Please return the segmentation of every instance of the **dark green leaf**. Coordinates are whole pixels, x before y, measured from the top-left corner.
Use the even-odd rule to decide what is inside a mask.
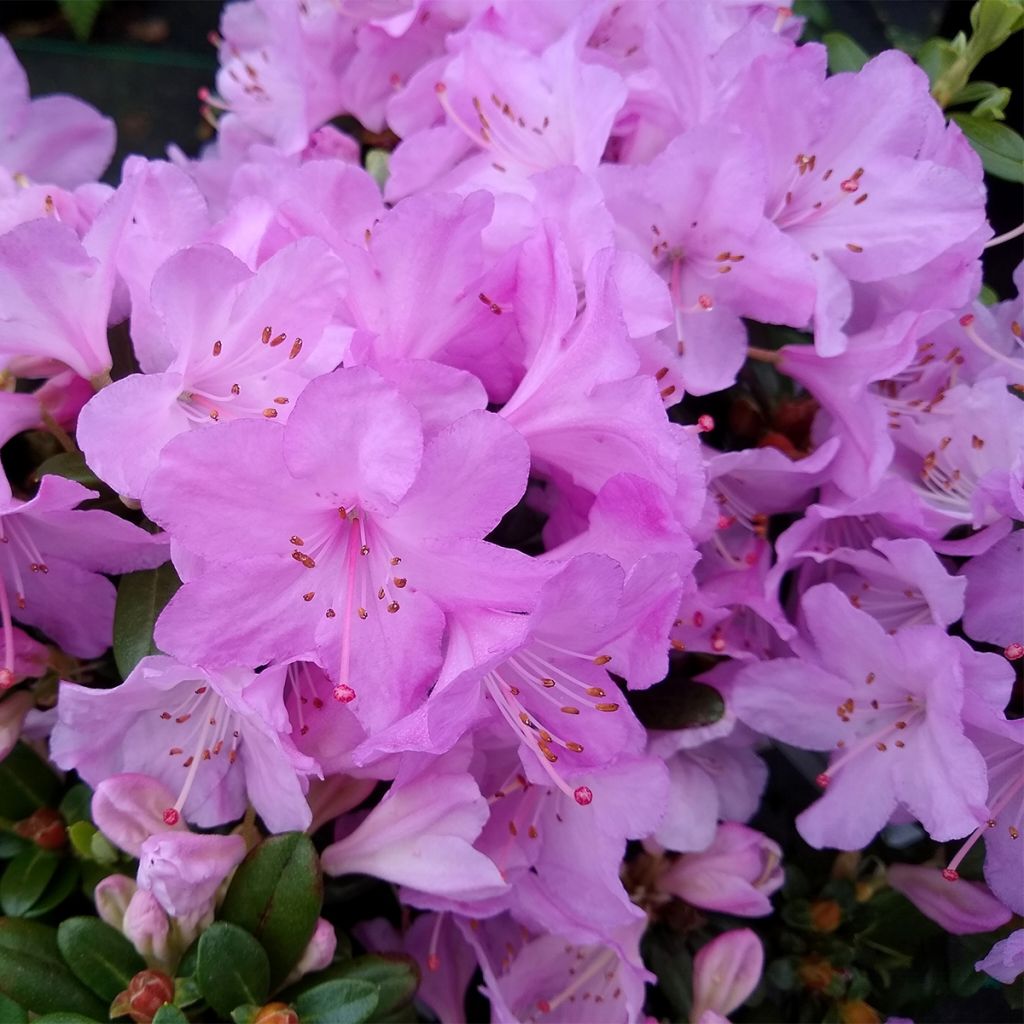
[[[19,742],[0,764],[0,816],[9,820],[17,821],[27,817],[40,808],[56,806],[62,788],[60,781],[52,769],[24,744]]]
[[[29,918],[40,917],[48,913],[60,905],[75,892],[80,876],[80,868],[78,863],[73,860],[65,858],[61,860],[59,868],[42,894],[24,915]]]
[[[184,1008],[202,1000],[202,994],[194,978],[191,974],[181,977],[183,960],[178,969],[179,975],[175,980],[175,986],[174,1005]],[[191,949],[198,951],[198,942]]]
[[[46,475],[53,475],[72,480],[96,491],[101,491],[105,486],[87,465],[82,452],[62,452],[45,460],[35,472],[36,479],[40,479]]]
[[[243,928],[224,922],[214,922],[199,939],[196,979],[203,996],[221,1019],[229,1018],[233,1009],[242,1004],[263,1004],[269,992],[270,980],[270,965],[265,951],[258,941]]]
[[[362,1024],[369,1021],[377,1005],[378,996],[376,987],[370,983],[353,979],[335,979],[316,986],[299,996],[295,1005],[302,1024]]]
[[[378,994],[378,1004],[370,1020],[377,1021],[387,1018],[411,1004],[420,982],[420,975],[417,963],[413,958],[399,954],[378,955],[374,954],[334,964],[314,974],[306,976],[279,996],[284,1001],[294,1003],[299,996],[324,982],[336,980],[355,980],[364,981],[375,986]]]
[[[145,963],[128,940],[111,926],[95,917],[73,917],[59,924],[57,936],[59,949],[72,973],[101,998],[109,1002],[126,989],[133,976],[146,968]]]
[[[25,1024],[28,1020],[27,1012],[19,1005],[2,994],[0,994],[0,1019],[7,1024]]]
[[[869,55],[849,36],[840,32],[829,32],[824,35],[823,39],[828,51],[828,63],[829,71],[833,74],[859,71],[869,59]]]
[[[671,679],[643,691],[631,691],[628,698],[630,705],[642,723],[649,728],[671,730],[700,727],[713,724],[721,719],[726,709],[721,696],[713,687],[697,682]]]
[[[253,1021],[260,1011],[261,1007],[250,1004],[245,1004],[234,1009],[231,1014],[231,1018],[234,1024],[249,1024]]]
[[[10,859],[26,848],[30,841],[23,838],[13,833],[3,832],[0,835],[0,860],[5,860]]]
[[[170,562],[156,569],[142,571],[125,575],[119,583],[115,610],[113,648],[118,669],[125,678],[143,657],[159,652],[153,642],[153,628],[157,618],[180,585],[180,581]]]
[[[108,1006],[77,980],[60,958],[55,930],[35,922],[7,918],[0,920],[0,993],[26,1009],[38,1014],[66,1012],[83,1014],[96,1020],[106,1020]]]
[[[8,865],[0,881],[0,907],[9,917],[22,917],[42,895],[60,863],[60,858],[51,852],[34,845],[20,852]]]
[[[958,124],[981,158],[986,171],[1000,178],[1024,185],[1024,138],[1006,125],[992,120],[965,114],[953,114],[951,119]]]
[[[84,41],[88,38],[92,30],[94,23],[103,4],[103,0],[58,0],[61,11],[77,39]]]
[[[187,1018],[183,1012],[176,1006],[167,1002],[158,1010],[153,1019],[152,1024],[187,1024]]]
[[[649,931],[643,941],[644,960],[657,976],[660,989],[675,1011],[677,1020],[688,1020],[693,1001],[692,978],[692,959],[682,935],[664,926],[657,926]]]
[[[36,1018],[35,1024],[100,1024],[95,1018],[72,1012],[64,1011],[56,1011]]]
[[[61,801],[58,808],[68,826],[83,821],[91,821],[91,807],[92,791],[90,787],[83,783],[78,783],[67,792]]]
[[[307,836],[294,832],[271,837],[250,852],[235,874],[220,910],[219,918],[244,928],[257,938],[266,950],[270,960],[274,986],[280,984],[300,958],[314,932],[322,901],[322,876],[315,849]]]

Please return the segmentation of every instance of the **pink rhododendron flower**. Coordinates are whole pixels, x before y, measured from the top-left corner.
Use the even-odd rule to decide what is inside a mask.
[[[750,929],[739,929],[723,933],[702,947],[694,958],[693,969],[693,1007],[690,1020],[699,1024],[706,1021],[709,1014],[724,1018],[744,1003],[760,980],[764,962],[764,950],[760,940]]]
[[[960,880],[951,885],[938,869],[923,865],[894,864],[888,868],[886,876],[891,886],[906,897],[925,915],[938,923],[950,934],[971,934],[993,930],[1006,923],[1012,915],[1011,911],[1000,903],[983,884]]]

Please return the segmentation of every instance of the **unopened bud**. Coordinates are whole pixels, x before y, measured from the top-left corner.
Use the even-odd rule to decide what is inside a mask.
[[[252,1024],[299,1024],[299,1018],[295,1010],[287,1004],[280,1002],[271,1002],[261,1008],[253,1019]]]
[[[842,913],[839,904],[833,900],[819,900],[812,903],[810,909],[810,916],[812,925],[815,931],[827,934],[836,930],[840,925],[842,918]]]
[[[51,808],[42,808],[14,826],[14,830],[19,836],[30,840],[40,847],[47,850],[56,850],[61,848],[67,843],[67,833],[65,823],[59,812]]]
[[[111,1018],[127,1014],[137,1024],[150,1024],[159,1009],[166,1004],[172,1002],[175,994],[174,982],[169,976],[160,971],[148,969],[138,973],[131,979],[128,989],[117,996],[111,1005],[110,1012]]]
[[[860,1000],[842,1003],[838,1007],[840,1021],[844,1024],[880,1024],[881,1019],[877,1011],[867,1003]]]

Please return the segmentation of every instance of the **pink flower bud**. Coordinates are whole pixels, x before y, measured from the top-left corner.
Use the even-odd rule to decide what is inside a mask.
[[[106,923],[119,930],[123,930],[123,922],[127,908],[137,888],[135,881],[127,876],[119,874],[112,874],[101,880],[94,889],[94,899],[99,917]]]
[[[337,938],[333,927],[325,918],[319,918],[313,935],[310,940],[299,961],[286,980],[286,984],[291,984],[306,974],[326,968],[333,960],[337,944]]]
[[[124,773],[105,779],[96,787],[91,806],[93,820],[97,826],[116,846],[135,857],[140,857],[143,842],[151,835],[168,831],[169,826],[164,817],[165,808],[174,803],[174,795],[160,782],[144,774]],[[184,824],[180,822],[180,829],[185,830]]]
[[[213,909],[214,900],[218,888],[245,856],[246,850],[245,842],[240,835],[197,835],[186,832],[164,830],[161,834],[149,836],[141,845],[138,885],[152,894],[167,913],[175,917],[201,915]]]
[[[167,963],[172,957],[170,934],[171,930],[171,923],[165,911],[151,893],[140,888],[133,895],[125,911],[122,924],[122,931],[143,958],[150,962]]]
[[[781,851],[778,845],[759,832],[737,823],[724,823],[718,827],[713,841],[706,850],[682,855],[663,875],[659,884],[662,889],[700,908],[745,916],[762,916],[772,912],[769,896],[782,886],[784,878],[780,864]]]
[[[22,690],[8,696],[0,702],[0,760],[6,757],[14,747],[20,737],[25,717],[34,704],[33,694],[26,690]]]
[[[696,1022],[708,1019],[705,1015],[725,1017],[743,1003],[750,995],[758,983],[763,969],[764,951],[760,939],[750,929],[739,929],[724,933],[701,948],[694,959],[693,972],[693,1004],[690,1021]]]
[[[888,867],[887,876],[890,885],[914,904],[923,914],[939,924],[949,933],[959,935],[981,933],[1000,927],[1010,919],[1012,912],[996,899],[985,885],[960,879],[950,882],[937,867],[896,864]]]

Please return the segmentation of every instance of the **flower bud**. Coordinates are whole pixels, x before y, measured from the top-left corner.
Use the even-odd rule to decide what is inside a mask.
[[[137,1024],[149,1024],[160,1008],[166,1004],[173,1002],[175,991],[174,982],[168,975],[156,970],[145,970],[138,973],[131,979],[128,989],[117,996],[111,1005],[110,1014],[112,1018],[126,1014]]]
[[[171,958],[170,938],[171,924],[164,910],[152,894],[139,888],[132,897],[125,911],[122,926],[123,933],[133,944],[140,955],[149,962],[167,963]]]
[[[812,926],[815,931],[827,934],[836,930],[840,925],[842,918],[842,912],[838,903],[833,900],[819,900],[813,902],[810,907],[810,917]]]
[[[764,960],[764,951],[760,939],[750,929],[736,929],[722,934],[701,948],[694,959],[693,972],[693,1003],[690,1021],[698,1022],[707,1013],[719,1014],[725,1017],[743,1003],[753,991],[761,976]]]
[[[333,927],[325,918],[319,918],[314,932],[298,963],[286,979],[286,984],[291,984],[306,974],[326,968],[333,960],[337,944],[337,938]]]
[[[14,830],[17,835],[30,840],[43,849],[50,850],[61,849],[67,842],[67,832],[65,822],[57,810],[50,808],[42,808],[14,826]]]
[[[684,854],[667,870],[658,883],[660,888],[700,908],[744,916],[762,916],[771,913],[770,895],[782,886],[784,878],[780,863],[781,851],[778,845],[759,832],[737,823],[725,823],[720,825],[710,846],[702,852]]]
[[[0,702],[0,761],[8,755],[19,739],[24,721],[29,711],[34,706],[34,696],[27,690],[21,690],[8,696]]]
[[[980,933],[995,929],[1006,923],[1012,916],[1011,911],[996,898],[985,885],[960,879],[953,882],[946,880],[939,869],[928,866],[895,864],[888,867],[887,876],[890,885],[914,904],[920,912],[939,924],[949,933],[959,935]]]
[[[164,810],[174,803],[174,795],[160,782],[144,774],[124,773],[107,778],[97,786],[92,801],[91,810],[94,823],[116,846],[135,857],[140,857],[143,842],[151,835],[168,831],[169,827],[163,818]],[[180,830],[185,830],[185,824],[180,822]]]
[[[881,1019],[877,1011],[864,1001],[854,1001],[841,1003],[838,1008],[841,1024],[880,1024]]]
[[[299,1016],[293,1008],[282,1002],[273,1002],[262,1006],[252,1021],[252,1024],[299,1024]]]
[[[187,832],[166,832],[151,836],[141,844],[138,885],[152,894],[167,913],[175,917],[204,914],[213,909],[217,889],[246,855],[245,841],[238,835],[198,835]]]
[[[125,875],[113,874],[101,880],[96,886],[93,897],[99,917],[106,923],[120,931],[123,931],[123,922],[127,908],[137,888],[135,881]]]

